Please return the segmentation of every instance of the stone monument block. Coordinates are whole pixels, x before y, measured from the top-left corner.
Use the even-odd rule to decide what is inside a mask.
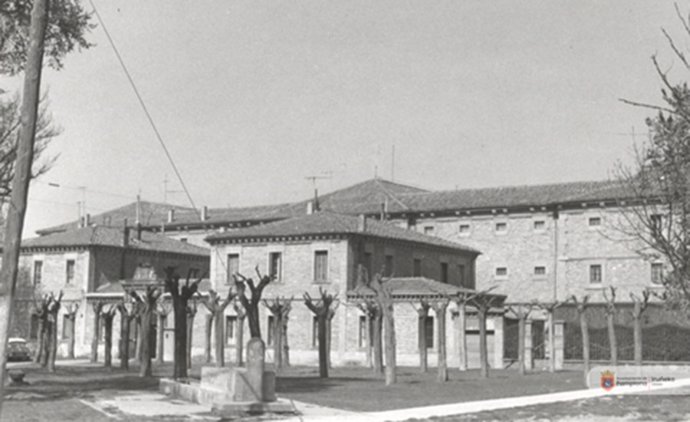
[[[263,381],[265,365],[265,343],[259,338],[251,338],[247,345],[247,353],[246,376],[249,385],[258,397],[258,401],[263,401]]]

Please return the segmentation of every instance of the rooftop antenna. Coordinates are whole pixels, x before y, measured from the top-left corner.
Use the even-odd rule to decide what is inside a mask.
[[[325,180],[332,179],[332,172],[328,171],[330,172],[325,172],[320,175],[314,175],[306,176],[304,179],[311,180],[314,190],[314,211],[318,211],[320,209],[319,204],[318,195],[317,180]]]

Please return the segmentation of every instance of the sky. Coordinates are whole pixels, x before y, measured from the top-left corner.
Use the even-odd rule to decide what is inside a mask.
[[[307,176],[325,176],[316,183],[322,192],[345,187],[376,176],[434,190],[608,179],[618,161],[630,162],[633,143],[645,140],[647,110],[623,104],[620,98],[660,104],[660,83],[650,59],[653,54],[681,81],[685,76],[660,30],[664,26],[685,49],[690,43],[670,1],[504,0],[499,1],[365,0],[360,1],[94,0],[197,206],[224,207],[288,202],[309,198],[314,186]],[[190,205],[109,44],[100,25],[87,36],[94,46],[66,57],[63,70],[45,69],[42,87],[48,91],[53,119],[63,130],[48,150],[59,157],[52,171],[31,184],[25,234],[30,237],[35,230],[76,219],[79,201],[85,200],[87,213],[94,214],[134,201],[137,193],[145,200]],[[19,87],[20,79],[0,78],[0,87]],[[690,1],[677,3],[686,14],[690,9]]]

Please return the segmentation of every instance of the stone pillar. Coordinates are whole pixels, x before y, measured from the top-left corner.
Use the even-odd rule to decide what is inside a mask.
[[[534,370],[533,349],[533,342],[532,331],[533,325],[531,319],[527,318],[525,321],[524,357],[525,361],[525,370]]]
[[[251,338],[247,345],[247,361],[246,365],[247,373],[247,380],[256,397],[257,401],[263,401],[263,396],[264,390],[263,386],[265,361],[265,346],[263,341],[259,338]]]
[[[564,321],[555,321],[554,323],[555,339],[554,337],[555,349],[555,370],[563,370],[564,366]]]
[[[503,329],[504,323],[504,318],[503,314],[493,316],[494,336],[494,360],[493,358],[494,366],[493,364],[494,369],[503,369],[504,365],[504,333]]]

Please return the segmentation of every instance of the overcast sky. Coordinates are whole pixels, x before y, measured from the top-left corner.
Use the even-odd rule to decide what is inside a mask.
[[[305,177],[331,172],[333,178],[318,182],[324,192],[374,177],[391,178],[391,149],[395,145],[395,180],[431,189],[443,189],[604,179],[609,177],[617,159],[629,160],[634,130],[640,142],[647,131],[643,120],[650,112],[620,103],[619,97],[658,103],[660,86],[649,57],[657,52],[664,66],[679,68],[659,29],[664,26],[679,38],[681,46],[690,46],[690,38],[683,38],[671,1],[400,1],[269,1],[94,0],[198,206],[236,206],[293,201],[309,197],[312,187]],[[162,201],[166,175],[171,190],[181,189],[100,26],[89,35],[95,47],[67,57],[63,71],[45,70],[44,85],[49,91],[54,119],[64,128],[49,150],[60,155],[54,170],[32,185],[25,233],[76,218],[81,192],[74,187],[86,186],[87,210],[93,214],[130,202],[140,190],[144,200]],[[183,194],[169,193],[169,200],[187,206]],[[678,3],[683,10],[690,11],[690,2]]]

